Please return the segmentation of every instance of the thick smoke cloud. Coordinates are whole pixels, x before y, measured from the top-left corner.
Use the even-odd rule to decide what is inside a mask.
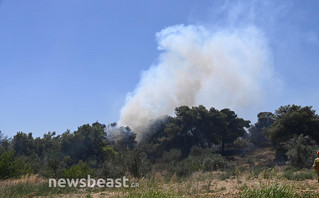
[[[127,95],[125,104],[121,111],[119,123],[121,125],[131,127],[137,134],[137,140],[141,138],[146,130],[149,123],[164,115],[173,115],[175,107],[186,105],[190,106],[202,104],[207,107],[225,108],[225,107],[233,109],[244,108],[249,108],[257,104],[263,96],[266,84],[271,80],[271,62],[270,53],[265,39],[262,32],[257,28],[253,26],[249,26],[244,28],[228,29],[216,31],[210,31],[210,29],[203,26],[191,25],[175,25],[177,26],[167,27],[156,34],[158,45],[158,49],[160,52],[158,63],[151,66],[148,70],[143,72],[141,79],[135,90]]]

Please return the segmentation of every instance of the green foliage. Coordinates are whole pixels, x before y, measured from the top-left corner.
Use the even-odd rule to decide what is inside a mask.
[[[106,130],[110,132],[107,136],[108,141],[110,141],[110,143],[115,149],[115,150],[124,152],[132,150],[136,145],[136,139],[135,141],[136,135],[129,127],[116,127],[117,125],[116,123],[112,123],[110,126],[109,124]]]
[[[296,193],[293,188],[287,185],[281,185],[277,184],[269,185],[260,184],[259,188],[251,188],[245,187],[243,191],[243,192],[240,193],[240,197],[245,198],[287,198],[291,198],[296,196]]]
[[[235,148],[241,150],[247,150],[251,148],[252,146],[252,144],[248,138],[244,138],[241,137],[237,138],[234,142],[234,144],[233,142]]]
[[[212,143],[217,143],[217,138],[213,136],[212,130],[212,126],[211,121],[209,118],[209,113],[207,109],[203,106],[195,107],[190,108],[186,106],[183,106],[176,108],[175,112],[177,117],[171,119],[170,123],[166,124],[165,132],[168,136],[168,139],[173,148],[181,148],[182,158],[187,157],[189,153],[192,146],[197,145],[209,145]]]
[[[160,161],[163,162],[179,161],[181,158],[181,150],[179,149],[171,149],[170,151],[166,152],[164,152]]]
[[[146,153],[141,151],[137,149],[135,149],[127,155],[125,160],[128,167],[128,170],[133,176],[138,177],[145,176],[151,169],[151,165],[148,159]]]
[[[139,150],[135,149],[125,154],[116,154],[111,157],[107,160],[102,163],[98,170],[98,175],[102,177],[113,178],[117,178],[125,176],[125,174],[130,174],[136,177],[139,177],[144,176],[150,171],[151,167],[151,165],[145,153]]]
[[[21,158],[15,158],[14,156],[14,152],[5,152],[1,154],[0,159],[0,179],[15,178],[32,172],[29,166],[22,161]]]
[[[0,129],[0,147],[2,144],[2,142],[8,139],[3,133]]]
[[[103,149],[107,144],[106,134],[104,130],[106,126],[97,122],[92,124],[92,127],[88,124],[82,126],[76,131],[72,134],[68,131],[62,134],[62,145],[61,151],[71,157],[73,165],[77,163],[81,160],[87,162],[94,160],[101,161],[101,157],[103,154]]]
[[[301,133],[298,137],[294,137],[285,142],[282,143],[284,149],[287,150],[286,155],[289,161],[288,162],[289,165],[299,168],[310,168],[316,156],[316,146],[315,146],[313,141],[308,137],[310,136],[305,136]]]
[[[232,167],[232,164],[219,154],[205,153],[205,151],[202,155],[198,156],[190,156],[187,158],[177,163],[173,163],[168,167],[168,171],[172,174],[176,173],[177,176],[181,177],[188,176],[194,172],[197,171],[209,171],[224,170],[229,168]]]
[[[46,158],[45,163],[43,168],[40,172],[41,175],[45,177],[54,178],[61,177],[66,166],[64,162],[60,160],[55,156],[51,157],[53,158]]]
[[[157,188],[153,188],[151,189],[147,189],[147,191],[143,192],[130,192],[129,195],[125,196],[125,198],[173,198],[177,196],[174,193],[170,192],[165,192]]]
[[[221,180],[225,180],[231,178],[233,178],[239,175],[239,170],[237,169],[228,169],[222,172],[222,173],[218,175],[218,179]]]
[[[35,151],[35,147],[34,140],[32,136],[32,133],[26,134],[22,132],[18,132],[13,138],[12,143],[14,149],[17,155],[30,155]]]
[[[307,106],[303,107],[295,105],[288,105],[286,106],[282,106],[277,110],[275,112],[275,121],[271,127],[266,132],[267,136],[271,141],[275,147],[277,156],[280,157],[284,157],[287,151],[281,143],[286,141],[292,138],[297,135],[303,134],[310,137],[318,142],[319,140],[319,118],[311,106]]]
[[[77,165],[73,165],[73,166],[66,170],[64,170],[64,178],[87,178],[88,175],[92,176],[91,177],[95,175],[95,173],[93,169],[84,162],[80,161]]]
[[[311,107],[301,107],[296,105],[280,107],[274,114],[267,112],[258,113],[258,122],[250,128],[250,136],[248,136],[245,128],[249,127],[249,122],[237,116],[235,112],[228,109],[218,110],[214,108],[207,109],[201,105],[196,107],[180,106],[175,109],[175,117],[166,116],[157,120],[152,121],[147,130],[149,131],[138,145],[135,139],[137,135],[127,127],[117,127],[116,123],[105,125],[97,122],[80,126],[73,134],[69,130],[59,136],[54,132],[48,132],[41,137],[33,138],[32,133],[19,132],[11,139],[6,138],[0,130],[0,173],[2,179],[19,176],[28,173],[40,174],[46,177],[81,177],[92,173],[96,170],[97,175],[105,177],[120,177],[126,175],[131,175],[137,177],[145,176],[151,169],[152,165],[160,164],[162,170],[168,169],[169,174],[175,173],[179,176],[186,176],[195,171],[227,170],[233,165],[220,155],[212,153],[221,148],[221,154],[226,156],[225,148],[240,150],[246,150],[250,147],[252,142],[256,145],[268,145],[265,134],[275,147],[277,154],[284,156],[289,160],[289,164],[299,168],[310,167],[314,158],[314,143],[311,139],[319,142],[319,118]],[[250,165],[255,166],[253,160],[248,160]]]
[[[189,154],[190,150],[193,146],[206,147],[210,147],[214,144],[222,144],[222,153],[224,150],[225,144],[232,143],[238,138],[246,134],[245,127],[249,127],[249,122],[241,118],[238,118],[234,111],[232,111],[229,109],[223,109],[219,111],[213,108],[208,111],[204,106],[200,105],[201,106],[190,108],[186,106],[182,106],[175,109],[176,118],[171,118],[164,131],[167,135],[166,141],[170,148],[176,148],[181,149],[182,158],[186,158]]]
[[[245,127],[248,128],[249,126],[250,121],[245,120],[241,118],[238,118],[234,111],[230,111],[232,110],[225,108],[227,109],[223,109],[220,111],[225,120],[224,121],[224,125],[220,133],[222,145],[222,152],[224,152],[224,145],[227,143],[233,143],[237,138],[245,135],[246,134]]]
[[[279,170],[275,168],[268,168],[266,169],[265,169],[261,171],[261,175],[263,179],[269,179],[267,180],[272,179],[273,179],[277,177],[279,172]]]
[[[270,112],[262,112],[257,115],[258,119],[257,123],[249,128],[250,140],[254,145],[258,146],[262,146],[269,145],[270,142],[269,141],[266,137],[265,135],[265,131],[271,127],[275,120],[274,114]]]
[[[38,157],[39,156],[33,153],[32,155],[28,156],[24,156],[24,155],[22,156],[16,157],[23,162],[24,166],[27,166],[28,167],[28,171],[29,173],[33,173],[34,174],[39,173],[39,171],[40,171],[42,167],[41,166],[41,159]]]
[[[102,163],[98,169],[97,172],[98,176],[102,178],[118,178],[123,177],[128,170],[125,162],[125,158],[123,156],[119,155],[115,155]]]
[[[50,197],[55,196],[59,194],[63,194],[75,192],[77,191],[77,189],[68,187],[64,188],[50,188],[48,184],[49,183],[41,183],[37,184],[26,182],[24,183],[19,183],[12,185],[7,186],[3,188],[0,187],[0,198],[6,198],[11,197],[9,198],[18,197],[31,197],[46,196]]]
[[[306,169],[298,170],[293,168],[289,168],[289,169],[284,170],[284,172],[283,176],[289,180],[295,180],[300,181],[310,179],[315,179],[317,176],[316,172],[313,170]]]

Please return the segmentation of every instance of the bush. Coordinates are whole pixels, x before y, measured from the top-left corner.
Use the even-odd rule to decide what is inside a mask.
[[[308,179],[313,179],[317,177],[316,172],[313,170],[306,169],[298,171],[299,170],[293,169],[286,169],[284,172],[283,176],[289,180],[295,180],[300,181]]]
[[[95,174],[93,169],[84,162],[80,161],[77,165],[73,165],[73,166],[66,170],[64,170],[64,174],[63,174],[65,178],[87,178],[88,175],[94,176]]]
[[[6,153],[2,153],[0,157],[0,179],[2,179],[15,178],[32,172],[31,168],[27,165],[29,164],[24,164],[21,158],[15,158],[14,156],[14,152],[4,152]]]
[[[187,158],[177,163],[171,163],[171,164],[168,169],[168,172],[172,174],[176,173],[176,175],[181,177],[190,175],[192,173],[196,171],[209,171],[220,170],[224,170],[231,167],[232,165],[231,163],[219,154],[205,153],[200,156],[190,156]]]
[[[240,150],[246,150],[250,149],[253,145],[248,138],[244,138],[241,137],[237,138],[234,142],[235,149],[236,148]]]
[[[171,149],[170,151],[166,152],[163,153],[162,158],[160,161],[164,162],[179,161],[181,158],[181,150],[179,149]]]
[[[229,168],[231,165],[226,159],[219,154],[213,154],[204,158],[203,159],[202,166],[202,170],[205,171],[222,170]]]
[[[37,173],[40,171],[42,163],[41,164],[41,160],[38,155],[33,153],[32,155],[28,156],[21,156],[18,158],[22,160],[21,161],[28,166],[29,169],[30,167],[30,173],[36,174]]]
[[[133,150],[133,151],[129,153],[126,157],[126,159],[128,170],[133,176],[138,177],[145,176],[151,169],[151,165],[147,158],[147,157],[146,153],[138,150]]]
[[[55,178],[63,176],[63,173],[65,169],[65,164],[58,158],[55,157],[48,159],[49,158],[45,159],[45,160],[43,169],[40,172],[40,174],[45,177]]]
[[[256,146],[263,146],[270,145],[270,141],[266,138],[265,133],[267,131],[267,127],[262,128],[258,128],[255,126],[253,126],[249,128],[250,140],[251,143]]]
[[[124,176],[127,173],[131,174],[136,177],[138,177],[145,176],[151,169],[151,165],[149,162],[145,153],[137,150],[134,150],[124,155],[116,154],[111,157],[104,162],[100,167],[98,171],[98,175],[105,177],[116,178]]]
[[[199,158],[193,157],[192,156],[183,160],[175,165],[173,171],[171,170],[172,173],[176,173],[176,175],[180,177],[187,176],[196,171],[199,171],[200,169],[201,164],[200,160],[197,159]]]
[[[214,153],[216,151],[212,148],[202,148],[197,146],[193,146],[191,149],[189,156],[193,156],[195,157],[202,156],[206,155],[204,156],[208,155],[208,156]]]
[[[127,171],[127,168],[123,157],[122,157],[118,154],[117,154],[112,157],[108,159],[104,162],[102,164],[99,168],[98,170],[98,174],[100,177],[111,178],[116,178],[123,177]]]
[[[301,133],[298,137],[294,137],[283,143],[282,142],[283,147],[287,150],[286,155],[288,159],[288,164],[294,167],[299,168],[310,168],[316,156],[316,147],[314,146],[314,142],[308,137],[310,136],[305,136]]]

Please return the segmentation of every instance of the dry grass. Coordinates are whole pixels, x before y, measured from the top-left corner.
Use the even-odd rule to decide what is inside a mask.
[[[44,178],[39,176],[40,175],[27,175],[23,177],[18,179],[14,179],[0,180],[0,190],[9,186],[11,186],[21,184],[25,184],[27,183],[33,185],[37,185],[42,184],[48,181]]]
[[[24,197],[83,197],[91,197],[95,198],[102,197],[149,197],[150,192],[162,193],[163,197],[233,197],[231,198],[238,196],[244,189],[251,188],[259,188],[261,184],[266,185],[278,184],[292,187],[295,191],[301,195],[307,193],[319,194],[319,185],[316,179],[299,181],[289,180],[283,177],[284,173],[283,168],[277,167],[263,170],[256,176],[253,177],[249,171],[241,172],[240,171],[232,173],[218,171],[214,172],[208,172],[204,173],[200,172],[195,172],[189,177],[182,179],[173,176],[168,179],[163,175],[159,173],[151,177],[145,178],[130,178],[130,182],[136,182],[140,184],[140,188],[104,189],[95,189],[93,190],[81,189],[71,192],[59,193],[42,196],[37,192],[28,193]],[[0,181],[0,193],[2,189],[22,184],[36,185],[45,184],[47,180],[35,175],[18,179]],[[229,175],[229,177],[225,179],[220,179],[223,174]]]
[[[60,192],[56,191],[49,194],[42,194],[35,188],[34,192],[28,193],[23,197],[81,197],[85,198],[112,197],[126,197],[130,198],[147,197],[190,197],[230,197],[228,198],[240,197],[241,193],[254,189],[260,189],[261,186],[277,186],[292,189],[295,194],[299,197],[319,197],[319,185],[316,178],[312,179],[303,178],[292,180],[287,180],[287,172],[284,166],[279,167],[267,168],[268,164],[273,162],[274,156],[274,150],[267,148],[265,149],[258,149],[241,157],[236,156],[237,168],[233,170],[209,172],[194,172],[191,176],[184,178],[179,178],[175,175],[168,177],[165,172],[155,174],[146,178],[130,178],[130,182],[139,183],[140,187],[136,188],[104,189],[77,189],[69,191],[64,191]],[[5,189],[23,184],[35,185],[42,185],[47,183],[48,180],[35,175],[24,177],[25,178],[0,181],[0,194]],[[305,170],[305,173],[309,174],[310,170]],[[254,163],[250,162],[253,158]],[[296,173],[302,173],[302,170]]]

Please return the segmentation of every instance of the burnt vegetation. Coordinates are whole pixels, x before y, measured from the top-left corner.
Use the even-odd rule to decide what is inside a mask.
[[[121,177],[125,175],[131,175],[135,177],[140,177],[160,171],[168,175],[175,175],[181,177],[185,177],[196,171],[209,171],[230,169],[236,166],[232,160],[237,155],[242,155],[256,148],[266,147],[276,149],[276,159],[271,164],[287,164],[298,169],[310,168],[314,158],[316,146],[319,141],[319,117],[310,106],[303,107],[295,105],[282,106],[273,113],[269,112],[262,112],[258,114],[258,121],[253,125],[249,121],[239,117],[235,112],[229,109],[218,110],[214,108],[207,109],[202,105],[193,107],[183,106],[175,108],[175,117],[165,116],[152,122],[142,140],[137,143],[135,132],[128,127],[120,127],[113,123],[106,125],[98,122],[83,125],[73,132],[67,131],[59,135],[54,132],[49,132],[40,137],[33,138],[32,133],[17,132],[17,134],[10,139],[0,132],[0,179],[16,178],[28,174],[37,174],[47,177],[81,178],[87,175],[98,177]]]

